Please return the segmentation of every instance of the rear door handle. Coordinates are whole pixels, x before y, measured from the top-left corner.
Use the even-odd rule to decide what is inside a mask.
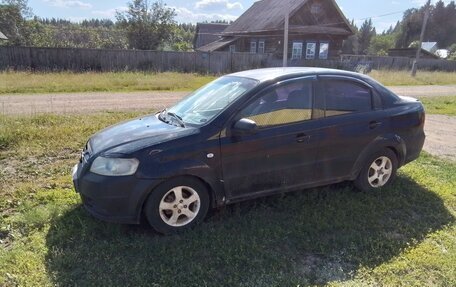
[[[382,123],[378,121],[371,121],[369,124],[369,128],[372,129],[374,129],[380,126]]]
[[[311,136],[309,135],[308,135],[301,133],[296,136],[296,140],[298,143],[302,143],[307,142],[310,140]]]

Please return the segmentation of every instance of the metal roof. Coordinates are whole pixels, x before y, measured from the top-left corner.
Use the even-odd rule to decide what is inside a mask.
[[[8,40],[8,39],[0,30],[0,40]]]

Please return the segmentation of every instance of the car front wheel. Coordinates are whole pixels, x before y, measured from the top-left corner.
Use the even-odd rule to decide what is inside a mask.
[[[190,228],[202,221],[206,215],[209,207],[209,196],[208,191],[204,184],[198,180],[193,178],[177,178],[162,184],[153,191],[146,203],[145,208],[145,214],[150,225],[157,231],[164,234],[168,234],[177,233]]]
[[[365,163],[355,182],[355,186],[359,189],[363,191],[371,191],[390,185],[393,180],[395,179],[398,166],[398,162],[397,158],[395,154],[392,150],[388,149],[384,149],[369,157]]]

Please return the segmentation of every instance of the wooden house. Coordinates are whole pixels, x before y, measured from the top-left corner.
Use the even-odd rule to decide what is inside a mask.
[[[388,52],[388,56],[393,57],[403,57],[416,58],[417,48],[396,48],[394,49],[389,49]],[[420,53],[420,57],[423,59],[439,59],[440,57],[424,49],[421,49]]]
[[[339,57],[344,40],[355,33],[353,29],[334,0],[262,0],[257,2],[221,33],[222,38],[197,49],[204,52],[221,51],[261,53],[271,53],[279,57],[283,57],[283,47],[285,20],[286,11],[289,10],[289,44],[288,57],[293,60],[304,59],[325,59]]]
[[[230,24],[218,23],[198,23],[196,28],[196,32],[193,43],[194,49],[196,50],[201,47],[218,40],[221,38],[221,32],[223,32],[229,25]]]

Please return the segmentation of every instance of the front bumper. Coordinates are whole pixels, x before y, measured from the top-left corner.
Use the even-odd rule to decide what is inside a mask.
[[[158,180],[149,180],[139,179],[134,176],[112,177],[99,175],[89,172],[84,172],[82,164],[78,164],[73,169],[73,182],[76,192],[80,193],[83,204],[87,211],[95,217],[102,220],[112,222],[127,224],[138,224],[140,220],[141,209],[149,193],[159,182]]]

